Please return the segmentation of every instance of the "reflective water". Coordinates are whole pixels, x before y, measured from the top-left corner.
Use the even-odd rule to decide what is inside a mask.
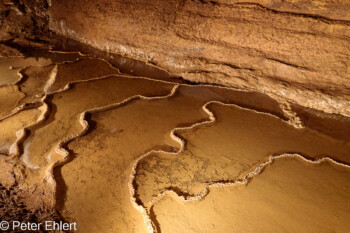
[[[53,201],[62,218],[68,221],[77,221],[79,232],[231,232],[344,232],[348,227],[349,207],[350,120],[346,117],[328,114],[294,105],[291,109],[306,128],[295,128],[278,102],[263,94],[203,85],[188,85],[154,66],[109,54],[100,54],[104,59],[76,53],[51,52],[43,49],[26,49],[23,57],[0,58],[0,152],[4,156],[17,156],[26,166],[27,181],[56,191],[56,196],[43,196]],[[267,163],[272,155],[278,156],[287,153],[294,153],[300,156],[282,157]],[[334,159],[319,163],[313,161],[326,156]],[[149,219],[152,223],[150,227],[145,224]],[[253,173],[263,165],[260,173]]]

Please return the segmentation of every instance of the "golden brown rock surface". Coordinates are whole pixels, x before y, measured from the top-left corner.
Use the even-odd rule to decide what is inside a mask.
[[[310,1],[296,0],[279,1],[275,0],[256,1],[226,0],[209,1],[191,0],[154,1],[145,0],[133,1],[127,0],[109,1],[105,0],[95,1],[67,1],[53,0],[50,9],[50,29],[61,35],[83,42],[100,49],[148,61],[192,81],[219,84],[256,90],[294,102],[328,112],[335,112],[350,116],[350,80],[350,3],[345,0]]]
[[[5,0],[0,3],[0,41],[6,41],[0,48],[0,220],[40,221],[59,219],[77,222],[79,232],[250,232],[347,232],[350,209],[349,194],[350,162],[350,3],[345,0],[231,0],[147,0],[84,1],[42,0]],[[109,53],[102,59],[80,53],[51,51],[37,40],[57,42],[66,37]],[[209,83],[228,87],[194,85],[190,82]],[[142,60],[138,61],[116,56],[116,54]],[[22,46],[35,46],[26,50]],[[184,77],[174,80],[174,75]]]
[[[127,61],[127,68],[116,69],[106,60],[75,52],[62,52],[33,48],[26,51],[19,57],[1,57],[0,62],[0,117],[0,220],[11,221],[16,220],[38,222],[60,219],[71,223],[76,221],[78,232],[124,232],[128,233],[195,232],[346,232],[350,225],[345,221],[349,215],[349,176],[350,121],[348,117],[317,111],[274,99],[262,93],[208,85],[194,85],[164,76],[161,80],[144,65],[147,77],[127,75],[120,71],[133,69]]]

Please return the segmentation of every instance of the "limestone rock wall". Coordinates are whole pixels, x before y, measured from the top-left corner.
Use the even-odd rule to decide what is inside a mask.
[[[29,18],[38,30],[34,30],[34,34],[41,34],[40,39],[48,32],[47,27],[58,35],[67,37],[106,51],[147,61],[193,82],[203,82],[261,91],[274,97],[332,113],[339,113],[350,117],[350,2],[346,0],[224,0],[98,0],[94,1],[80,0],[24,1],[14,1],[21,9],[25,9]],[[7,14],[14,14],[18,11],[8,11]],[[9,22],[8,17],[1,20]],[[4,28],[7,24],[2,22]],[[12,6],[5,4],[7,8]]]
[[[209,1],[203,0],[120,0],[110,1],[106,0],[88,1],[77,0],[73,1],[53,0],[50,10],[50,28],[57,33],[89,44],[97,48],[149,61],[169,71],[180,75],[189,81],[211,83],[257,90],[307,106],[350,116],[349,98],[350,91],[350,2],[345,0],[289,0],[285,1],[271,0],[258,1],[224,0]]]
[[[0,0],[0,41],[6,41],[14,39],[19,37],[33,40],[50,41],[50,35],[48,27],[48,12],[49,2],[46,0]]]

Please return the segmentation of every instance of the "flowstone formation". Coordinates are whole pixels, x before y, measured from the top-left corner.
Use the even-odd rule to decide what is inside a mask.
[[[243,232],[332,232],[347,233],[350,226],[350,4],[348,0],[138,0],[65,1],[61,0],[2,0],[0,4],[0,231],[8,223],[10,227],[17,221],[44,225],[45,221],[56,221],[74,225],[78,232],[158,233]]]
[[[43,222],[47,220],[55,221],[76,222],[78,232],[236,232],[296,232],[344,232],[348,229],[350,181],[350,118],[329,114],[272,98],[264,93],[226,87],[183,83],[170,77],[155,78],[157,73],[147,73],[147,77],[125,74],[120,70],[129,70],[122,66],[117,67],[104,59],[77,52],[64,52],[49,50],[45,48],[28,48],[21,50],[3,45],[12,53],[4,53],[0,60],[1,75],[0,97],[1,109],[0,129],[0,204],[1,220]],[[153,70],[144,63],[144,69]]]

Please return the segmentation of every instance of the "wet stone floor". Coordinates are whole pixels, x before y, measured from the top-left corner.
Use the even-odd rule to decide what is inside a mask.
[[[78,232],[161,233],[284,232],[350,232],[350,118],[331,115],[288,103],[281,103],[266,94],[209,85],[183,83],[163,76],[158,79],[157,74],[165,71],[152,71],[145,63],[143,76],[141,63],[136,64],[138,72],[134,74],[122,70],[132,70],[132,63],[126,68],[104,59],[76,52],[63,52],[44,49],[31,49],[29,54],[9,57],[0,57],[0,144],[1,188],[23,202],[21,206],[8,208],[3,193],[0,202],[1,213],[15,211],[19,216],[24,214],[20,211],[16,212],[16,208],[24,208],[32,214],[55,213],[40,219],[52,217],[77,224]]]

